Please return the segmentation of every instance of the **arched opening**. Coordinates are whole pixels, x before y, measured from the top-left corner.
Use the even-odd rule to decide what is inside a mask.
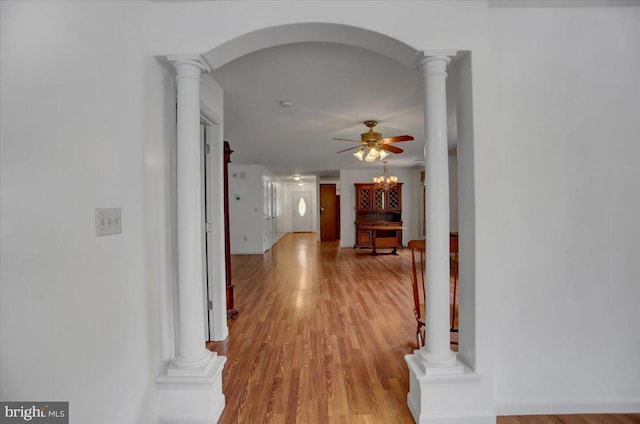
[[[473,169],[473,130],[471,94],[471,54],[458,52],[449,69],[450,76],[447,83],[449,104],[450,142],[450,159],[455,165],[457,190],[453,194],[457,198],[449,204],[456,205],[456,229],[460,235],[460,279],[459,292],[460,321],[459,356],[465,364],[473,369],[475,364],[475,250],[475,217]],[[211,66],[213,72],[226,64],[250,54],[274,47],[292,44],[313,43],[333,43],[365,49],[387,56],[408,68],[416,66],[418,60],[423,57],[423,52],[415,49],[397,40],[383,34],[351,26],[319,23],[301,23],[267,28],[249,33],[229,41],[205,53],[204,57]],[[415,141],[424,146],[424,137]]]
[[[291,43],[314,42],[322,42],[335,43],[364,48],[387,56],[407,66],[413,66],[423,53],[393,38],[380,33],[357,27],[345,25],[327,23],[307,22],[269,27],[254,31],[243,35],[211,49],[203,55],[213,70],[242,56],[262,49]]]

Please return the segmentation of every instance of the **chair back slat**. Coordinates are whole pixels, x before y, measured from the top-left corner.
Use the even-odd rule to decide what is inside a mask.
[[[412,259],[412,277],[411,279],[414,302],[414,311],[417,324],[417,337],[418,347],[424,346],[425,301],[425,277],[424,272],[425,244],[425,240],[410,240],[407,246],[411,251]]]

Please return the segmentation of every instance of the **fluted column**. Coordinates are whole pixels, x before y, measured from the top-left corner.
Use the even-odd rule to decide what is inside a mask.
[[[207,364],[212,353],[206,349],[204,337],[205,333],[204,322],[205,311],[203,294],[204,280],[203,232],[202,223],[203,200],[202,195],[200,129],[200,104],[199,93],[201,72],[210,70],[200,59],[188,57],[168,58],[176,70],[177,100],[177,196],[178,230],[179,339],[177,353],[174,363],[180,369],[188,369],[201,367]]]
[[[461,372],[461,369],[451,370],[457,363],[455,353],[450,349],[449,280],[449,190],[446,87],[447,67],[451,60],[447,55],[426,56],[419,65],[424,81],[425,111],[425,128],[426,142],[425,146],[426,232],[425,276],[426,290],[426,343],[419,353],[425,369],[446,372]]]

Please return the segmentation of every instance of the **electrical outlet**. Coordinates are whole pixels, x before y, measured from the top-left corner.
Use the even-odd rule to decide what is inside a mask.
[[[121,208],[95,208],[96,236],[102,236],[122,233],[121,232]]]

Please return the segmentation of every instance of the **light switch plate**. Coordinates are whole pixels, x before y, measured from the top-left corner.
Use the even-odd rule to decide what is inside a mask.
[[[95,212],[96,232],[96,236],[102,236],[122,233],[121,232],[121,208],[96,208]]]

